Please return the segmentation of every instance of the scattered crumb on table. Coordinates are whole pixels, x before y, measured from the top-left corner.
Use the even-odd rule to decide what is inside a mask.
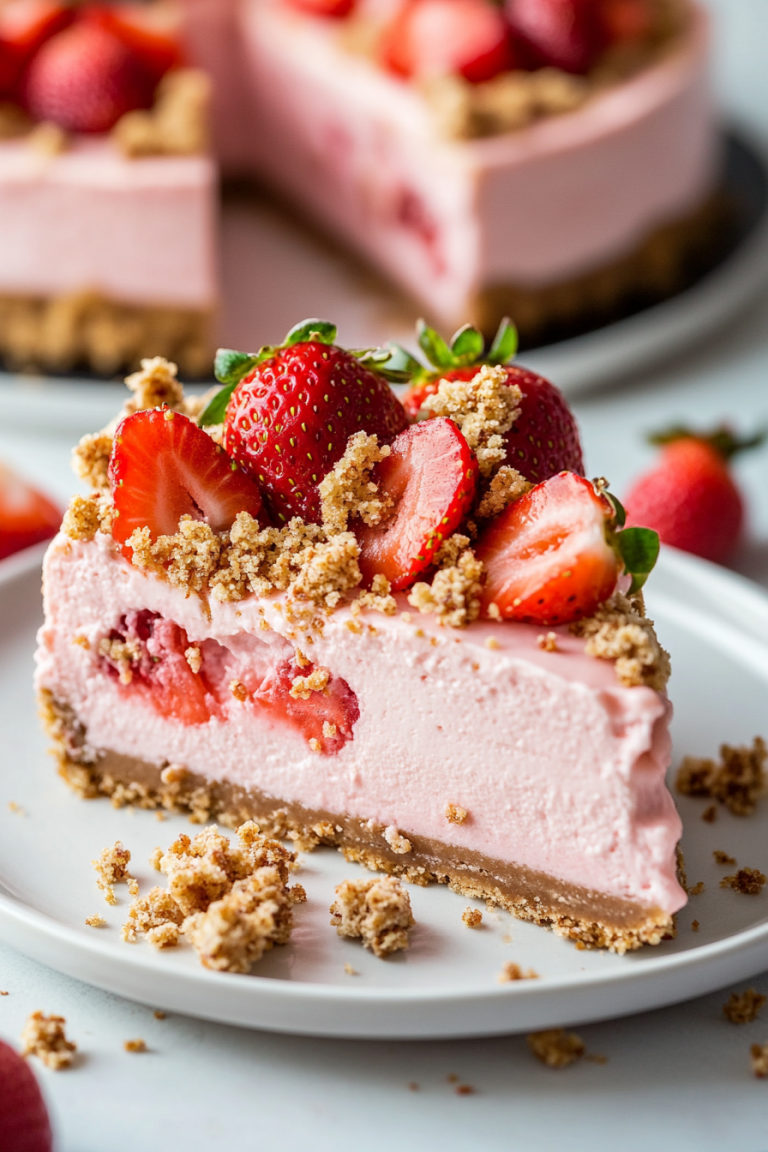
[[[751,1060],[751,1064],[754,1075],[759,1078],[768,1078],[768,1042],[762,1045],[756,1044],[752,1044],[750,1050]]]
[[[507,962],[498,976],[498,981],[502,983],[519,981],[530,979],[539,979],[538,973],[531,969],[524,971],[516,962]]]
[[[700,927],[700,924],[698,920],[694,919],[692,922],[691,927],[694,932],[698,932]]]
[[[470,1095],[475,1093],[475,1088],[468,1084],[457,1084],[454,1090],[457,1095]]]
[[[64,1026],[66,1018],[56,1015],[47,1016],[40,1011],[35,1011],[28,1017],[21,1034],[23,1056],[36,1056],[49,1068],[55,1071],[67,1068],[72,1064],[77,1045],[66,1038]]]
[[[137,1053],[148,1051],[145,1041],[140,1038],[137,1038],[124,1041],[124,1048],[126,1052]]]
[[[578,1034],[567,1032],[562,1029],[552,1029],[528,1034],[527,1039],[528,1045],[535,1056],[548,1067],[558,1069],[568,1066],[585,1054],[585,1046]]]
[[[722,878],[720,882],[720,888],[731,888],[742,894],[757,895],[761,892],[766,882],[766,876],[760,870],[746,867],[738,870],[736,874]]]
[[[703,881],[699,881],[693,886],[689,889],[688,894],[690,896],[696,896],[700,894],[704,891],[705,886]]]
[[[713,856],[716,863],[720,865],[736,865],[736,859],[724,851],[722,850],[713,850]]]
[[[730,1022],[734,1024],[751,1023],[756,1019],[767,1000],[766,996],[749,987],[742,993],[733,993],[723,1007],[723,1013]]]
[[[107,920],[100,915],[96,914],[85,918],[85,925],[96,928],[102,928],[107,926]]]
[[[161,1010],[155,1010],[153,1014],[156,1019],[161,1020],[166,1019],[167,1013]]]
[[[707,807],[701,815],[701,819],[705,822],[710,823],[714,823],[717,818],[717,810],[716,805],[712,804]]]

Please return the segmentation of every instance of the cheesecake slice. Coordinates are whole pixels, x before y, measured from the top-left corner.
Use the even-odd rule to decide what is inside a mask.
[[[410,555],[408,542],[453,465],[448,447],[473,440],[477,425],[462,419],[453,387],[454,419],[434,416],[403,428],[371,467],[373,435],[355,434],[320,486],[323,526],[296,515],[279,527],[280,485],[256,467],[250,477],[194,422],[178,391],[138,389],[118,430],[80,445],[98,491],[73,501],[45,559],[45,622],[40,631],[36,676],[42,711],[64,777],[84,798],[107,794],[115,803],[189,811],[196,822],[217,819],[234,827],[252,818],[270,835],[291,837],[302,848],[333,844],[349,859],[424,884],[436,880],[588,945],[623,951],[669,937],[685,895],[676,877],[676,847],[682,827],[664,779],[670,760],[668,662],[637,595],[622,595],[615,574],[595,607],[582,598],[599,564],[616,562],[603,489],[566,470],[521,491],[478,534],[474,550],[458,531],[430,557]],[[521,570],[550,614],[542,621],[520,596],[509,538],[517,549],[552,512],[546,494],[557,495],[558,530],[575,548],[565,557],[571,619],[557,607],[552,572]],[[327,344],[311,341],[270,350],[272,357],[246,374],[228,405],[224,436],[231,451],[246,397],[266,389],[270,371],[284,392],[299,361],[317,364]],[[444,520],[480,515],[492,443],[470,450],[477,488],[445,511]],[[164,477],[163,507],[177,531],[158,533],[152,459]],[[465,400],[491,379],[488,365],[462,386]],[[528,409],[515,390],[510,418],[520,432]],[[367,445],[369,471],[353,476],[362,436]],[[374,525],[359,523],[375,501],[389,506]],[[497,392],[513,389],[511,369],[496,368]],[[181,489],[195,502],[196,514],[178,514]],[[442,380],[425,403],[438,404],[450,382]],[[345,530],[329,512],[354,509]],[[589,512],[572,529],[574,500]],[[314,385],[306,376],[298,382],[308,398]],[[517,369],[529,390],[533,376]],[[589,611],[572,614],[575,599]]]

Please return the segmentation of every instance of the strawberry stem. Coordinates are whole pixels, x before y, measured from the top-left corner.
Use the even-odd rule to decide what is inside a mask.
[[[503,365],[509,362],[517,353],[519,341],[518,332],[514,324],[506,316],[501,321],[486,359],[488,363],[496,365]]]
[[[660,446],[670,444],[680,440],[691,439],[708,444],[726,461],[741,452],[763,445],[768,435],[768,429],[762,428],[750,436],[740,438],[727,424],[722,424],[709,433],[696,432],[684,425],[676,425],[648,436],[649,443]]]

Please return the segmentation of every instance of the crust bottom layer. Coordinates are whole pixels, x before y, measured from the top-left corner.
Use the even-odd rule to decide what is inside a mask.
[[[40,715],[52,741],[61,777],[84,798],[109,797],[114,805],[188,812],[193,823],[204,823],[215,819],[232,828],[253,819],[268,836],[291,839],[304,852],[323,844],[338,848],[348,861],[399,876],[423,887],[434,880],[467,897],[484,899],[503,908],[517,918],[553,928],[557,934],[575,941],[578,947],[606,948],[621,954],[645,944],[656,944],[675,935],[674,917],[660,910],[571,884],[551,876],[468,849],[455,847],[399,829],[412,845],[407,853],[395,853],[384,838],[384,825],[343,814],[311,809],[224,781],[210,781],[177,765],[159,766],[109,750],[89,749],[84,728],[70,707],[45,690],[40,695]]]

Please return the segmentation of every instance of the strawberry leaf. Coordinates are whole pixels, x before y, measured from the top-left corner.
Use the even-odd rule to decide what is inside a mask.
[[[329,322],[316,318],[312,318],[299,323],[292,328],[287,335],[281,347],[291,347],[299,343],[314,341],[329,345],[334,343],[337,331],[336,326]]]
[[[474,365],[481,359],[484,349],[484,341],[481,333],[472,325],[466,324],[457,331],[452,338],[450,349],[455,361],[462,366]]]
[[[392,343],[379,348],[358,350],[351,352],[364,366],[376,372],[392,383],[409,383],[415,374],[423,372],[423,366],[404,349],[398,345]]]
[[[263,359],[264,348],[258,354],[244,353],[229,349],[219,348],[216,354],[214,364],[215,377],[224,385],[236,384]]]
[[[615,535],[615,547],[624,564],[625,571],[632,576],[632,582],[627,594],[632,595],[643,587],[658,558],[660,543],[658,533],[651,529],[640,527],[629,527]]]
[[[518,348],[518,333],[516,327],[508,318],[504,318],[501,322],[486,359],[489,364],[504,365],[516,355]]]
[[[458,366],[458,361],[444,339],[432,328],[428,326],[424,320],[420,319],[417,323],[417,337],[419,346],[432,365],[438,369],[446,369]]]
[[[612,506],[614,512],[614,516],[616,524],[619,528],[623,528],[626,522],[626,510],[618,498],[612,493],[605,489],[603,494]]]

